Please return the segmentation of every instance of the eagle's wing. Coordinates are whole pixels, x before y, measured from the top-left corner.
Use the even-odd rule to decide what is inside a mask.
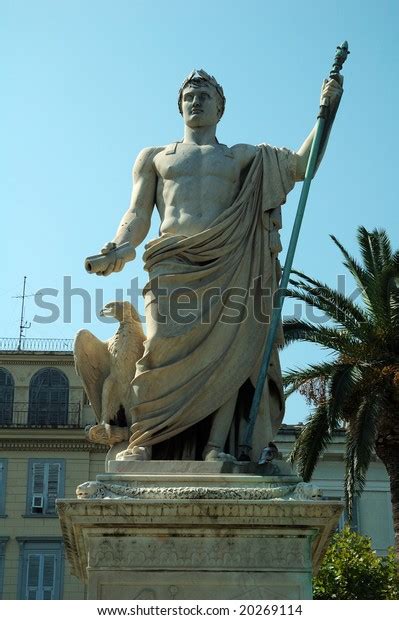
[[[98,421],[102,422],[102,392],[104,382],[110,372],[110,355],[107,343],[100,340],[87,330],[80,330],[76,336],[74,344],[74,355],[76,372],[82,380],[83,385]]]

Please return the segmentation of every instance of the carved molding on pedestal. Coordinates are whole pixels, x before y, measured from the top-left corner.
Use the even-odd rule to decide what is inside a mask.
[[[306,539],[287,537],[254,538],[244,535],[241,539],[237,537],[222,537],[207,538],[203,536],[165,539],[152,540],[148,537],[137,539],[116,539],[109,537],[103,538],[101,542],[97,539],[91,540],[93,549],[90,553],[89,569],[104,568],[157,570],[176,569],[200,569],[204,567],[211,569],[233,570],[243,566],[256,570],[267,568],[292,568],[300,569],[311,566]]]
[[[124,501],[131,499],[172,499],[211,500],[270,500],[277,499],[311,501],[319,500],[321,495],[320,488],[309,483],[301,483],[290,485],[283,485],[278,483],[256,488],[252,487],[232,487],[180,486],[172,487],[142,486],[138,487],[120,484],[109,484],[101,482],[91,481],[78,486],[76,492],[78,499],[86,500],[95,499],[117,499]]]

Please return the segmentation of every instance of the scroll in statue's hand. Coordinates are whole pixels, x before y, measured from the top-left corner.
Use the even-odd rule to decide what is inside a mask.
[[[101,250],[101,254],[88,257],[85,261],[85,268],[87,272],[106,276],[114,272],[118,272],[122,270],[126,262],[133,260],[135,258],[136,254],[134,247],[128,242],[122,244],[118,246],[112,242],[108,242]]]

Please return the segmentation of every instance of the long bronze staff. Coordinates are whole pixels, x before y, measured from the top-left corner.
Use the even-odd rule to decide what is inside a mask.
[[[292,232],[279,288],[274,298],[274,305],[266,341],[264,354],[250,411],[247,429],[243,444],[240,445],[241,451],[239,459],[243,461],[249,460],[249,453],[252,447],[252,439],[255,423],[271,357],[277,331],[281,317],[283,303],[288,285],[298,239],[311,182],[315,172],[319,155],[326,129],[326,123],[329,113],[329,100],[323,99],[321,103],[314,137],[309,157],[295,220]],[[349,53],[347,41],[338,46],[332,69],[329,75],[330,79],[335,79],[340,83],[340,71]],[[330,127],[333,120],[330,118]]]

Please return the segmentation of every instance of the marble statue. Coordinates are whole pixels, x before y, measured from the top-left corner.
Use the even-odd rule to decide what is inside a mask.
[[[161,218],[160,236],[147,244],[143,258],[149,280],[144,290],[147,331],[143,354],[137,361],[131,388],[131,434],[128,447],[116,457],[122,460],[166,458],[179,459],[234,460],[247,423],[247,416],[264,346],[273,299],[280,277],[278,254],[280,250],[281,206],[297,181],[303,180],[314,133],[314,129],[297,151],[265,145],[237,144],[231,147],[218,143],[215,130],[224,112],[225,98],[221,85],[203,70],[195,70],[187,77],[179,91],[178,106],[184,121],[184,138],[169,145],[142,149],[134,165],[131,203],[118,228],[114,239],[103,247],[99,256],[87,259],[87,271],[105,276],[122,270],[126,262],[134,258],[136,247],[147,237],[155,205]],[[269,445],[283,420],[284,403],[277,347],[272,358],[255,428],[252,460],[257,461],[264,447]],[[335,80],[326,80],[322,87],[322,97],[329,97],[331,109],[337,108],[343,89]],[[282,342],[281,329],[275,347]]]
[[[135,374],[136,362],[142,357],[144,349],[143,343],[145,338],[138,313],[129,302],[112,302],[105,305],[99,314],[116,318],[120,324],[114,336],[105,342],[100,340],[89,331],[82,329],[77,333],[74,344],[74,352],[75,366],[77,373],[80,377],[99,424],[90,428],[88,432],[88,438],[97,443],[104,443],[110,445],[127,439],[127,427],[132,424],[131,413],[131,382]]]

